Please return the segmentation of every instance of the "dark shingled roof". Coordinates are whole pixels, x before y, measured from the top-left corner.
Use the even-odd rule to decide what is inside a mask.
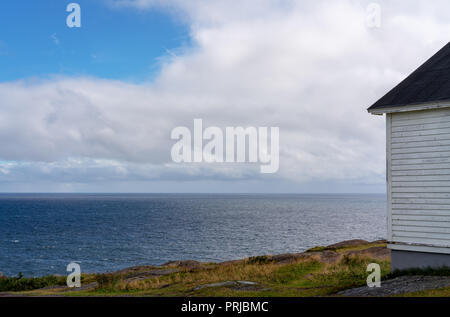
[[[404,80],[369,108],[368,111],[390,107],[399,107],[407,105],[450,100],[450,42],[421,66]]]

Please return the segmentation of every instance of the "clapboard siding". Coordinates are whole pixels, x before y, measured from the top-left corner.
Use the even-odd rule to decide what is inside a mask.
[[[420,147],[402,148],[398,148],[392,149],[392,154],[407,154],[420,153],[441,152],[446,152],[450,151],[450,146],[429,146],[425,147]]]
[[[420,175],[416,176],[392,176],[392,181],[395,182],[404,182],[423,181],[421,182],[428,181],[450,181],[450,175]]]
[[[406,198],[392,198],[392,203],[393,205],[400,204],[419,204],[440,205],[449,205],[450,207],[450,199],[446,198],[442,199],[431,198],[431,199]]]
[[[405,237],[394,235],[393,236],[394,242],[397,243],[413,244],[418,246],[422,245],[429,246],[442,247],[446,247],[446,248],[450,247],[450,240],[444,239],[439,239],[441,238],[436,239],[420,237]],[[410,252],[416,248],[409,248]],[[397,248],[397,250],[399,249],[401,248]]]
[[[445,129],[445,133],[437,133],[434,131],[436,134],[429,135],[411,136],[396,137],[392,137],[392,140],[393,148],[395,148],[397,143],[415,145],[417,141],[418,142],[436,141],[443,140],[449,140],[449,135]]]
[[[442,216],[446,216],[449,214],[447,210],[432,210],[434,209],[428,210],[423,210],[399,209],[393,209],[393,215],[425,215]]]
[[[422,238],[439,239],[450,240],[450,233],[446,233],[426,232],[420,232],[408,230],[409,231],[396,230],[396,231],[393,236],[404,237],[410,237],[415,238],[413,237]]]
[[[420,215],[399,215],[393,214],[392,217],[393,220],[398,220],[417,221],[438,222],[446,222],[450,223],[450,217],[448,216],[440,216]]]
[[[425,226],[397,225],[393,225],[393,227],[394,231],[403,232],[410,232],[429,233],[437,233],[446,234],[450,235],[450,227],[429,227]]]
[[[438,228],[450,228],[450,223],[446,222],[437,222],[427,221],[419,220],[421,221],[407,220],[400,220],[394,219],[396,220],[392,220],[392,227],[397,226],[406,226],[412,228],[417,227]]]
[[[392,160],[416,159],[435,158],[450,158],[450,151],[446,151],[444,152],[435,152],[415,153],[407,153],[393,154],[392,156]]]
[[[392,242],[399,244],[418,245],[444,247],[450,247],[450,109],[443,109],[439,110],[417,111],[390,114],[390,121],[387,125],[387,153],[388,183],[389,237]]]
[[[450,209],[450,205],[442,205],[436,204],[432,205],[428,204],[413,204],[415,203],[407,204],[397,204],[391,203],[392,207],[391,206],[392,210],[397,209],[402,209],[421,210],[448,210]]]
[[[450,139],[442,139],[444,140],[426,141],[407,142],[393,143],[392,145],[392,149],[414,149],[426,147],[435,147],[446,146],[450,145]]]
[[[443,175],[449,175],[450,173],[450,169],[440,169],[438,170],[416,170],[396,171],[391,171],[392,175],[395,176],[424,176]]]
[[[432,163],[434,164],[416,164],[410,165],[392,166],[392,171],[399,171],[418,170],[427,170],[446,169],[450,169],[450,163],[446,164],[447,163],[438,164]]]
[[[392,187],[445,187],[446,185],[450,185],[445,181],[414,181],[413,177],[411,175],[411,180],[409,181],[401,181],[403,182],[392,181]]]
[[[404,159],[392,159],[392,165],[408,165],[427,164],[433,164],[450,163],[450,158],[448,157],[442,157],[430,158],[426,157],[424,158]]]
[[[397,122],[402,121],[415,120],[423,118],[437,118],[450,117],[450,108],[444,108],[439,110],[425,111],[417,111],[413,113],[412,117],[411,114],[413,112],[409,112],[397,113],[396,116],[395,121]]]
[[[416,198],[414,199],[421,198],[450,198],[450,193],[440,193],[442,192],[436,193],[435,192],[429,193],[425,193],[421,192],[417,193],[406,193],[400,192],[402,193],[395,192],[397,193],[393,193],[392,198],[392,199],[403,198]]]
[[[415,194],[422,193],[450,193],[450,187],[396,187],[394,192],[391,194],[393,195],[397,193],[417,193]]]
[[[432,135],[440,134],[446,131],[447,128],[450,128],[450,121],[445,123],[437,123],[417,125],[396,127],[392,128],[392,138],[400,137]]]
[[[406,120],[398,120],[397,118],[393,118],[392,127],[394,128],[396,127],[413,126],[425,124],[441,123],[445,123],[450,122],[450,116],[447,114],[446,116],[442,116],[423,118],[417,118]],[[393,114],[393,116],[397,116],[399,114]]]

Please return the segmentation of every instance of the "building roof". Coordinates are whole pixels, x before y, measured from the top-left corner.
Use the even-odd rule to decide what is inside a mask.
[[[394,108],[426,103],[450,100],[450,42],[404,80],[380,99],[368,109],[369,113],[375,110],[382,110],[385,108]]]

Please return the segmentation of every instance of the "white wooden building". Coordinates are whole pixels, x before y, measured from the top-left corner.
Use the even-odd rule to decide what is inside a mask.
[[[417,267],[433,267],[450,266],[450,43],[367,110],[374,115],[386,115],[387,195],[388,207],[388,245],[392,253],[392,269],[403,269]]]

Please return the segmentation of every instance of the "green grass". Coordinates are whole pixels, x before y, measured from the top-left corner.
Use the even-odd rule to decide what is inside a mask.
[[[315,247],[314,247],[305,251],[307,253],[318,252],[322,252],[326,250],[334,250],[334,248],[331,248],[323,246],[317,246]]]
[[[373,242],[371,243],[353,246],[332,247],[328,246],[317,246],[307,250],[304,252],[307,253],[319,252],[328,251],[334,251],[339,253],[343,253],[347,251],[353,251],[362,250],[366,249],[370,247],[384,247],[387,245],[384,243]]]
[[[303,262],[281,266],[278,270],[275,271],[271,279],[274,285],[292,286],[301,287],[310,283],[308,277],[312,274],[316,272],[320,272],[324,265],[324,264],[317,261],[312,261],[310,262]]]
[[[0,278],[0,291],[5,292],[14,291],[12,292],[32,290],[46,287],[56,285],[64,285],[66,282],[66,277],[49,276],[34,278],[25,278],[20,273],[18,277],[4,277]]]
[[[331,295],[340,290],[365,285],[367,276],[366,268],[369,263],[378,262],[382,267],[382,271],[389,273],[389,261],[382,261],[368,258],[348,257],[344,256],[340,262],[333,264],[328,264],[315,260],[301,260],[288,264],[277,264],[272,261],[261,260],[222,265],[209,266],[208,268],[194,271],[183,271],[159,277],[150,278],[142,281],[126,282],[124,276],[117,277],[99,275],[95,278],[99,281],[99,286],[96,290],[85,293],[85,295],[108,296],[118,296],[122,295],[133,296],[217,296],[243,297],[264,296],[272,297],[277,296],[297,297],[306,296],[326,296]],[[195,286],[228,281],[239,281],[241,280],[257,282],[258,286],[254,289],[242,289],[226,286],[205,288],[198,290],[194,290]]]
[[[320,252],[299,258],[294,261],[277,263],[272,256],[259,256],[225,264],[205,263],[193,269],[178,267],[178,271],[166,275],[154,276],[147,276],[139,280],[130,279],[138,271],[100,274],[86,274],[82,276],[82,284],[94,282],[99,283],[96,289],[80,291],[73,290],[69,292],[65,289],[36,289],[48,286],[60,284],[65,284],[65,278],[49,277],[30,279],[21,278],[17,280],[9,278],[0,282],[0,291],[18,291],[25,295],[34,296],[59,295],[70,296],[188,296],[273,297],[333,296],[337,291],[365,285],[367,276],[366,268],[369,263],[380,263],[383,280],[390,274],[390,263],[388,259],[375,259],[365,256],[349,256],[346,252],[386,245],[372,244],[341,248],[333,251],[342,255],[339,261],[331,263],[321,261]],[[256,282],[257,286],[245,287],[238,285],[196,289],[197,286],[226,281],[249,281]],[[163,269],[164,267],[143,268],[143,272],[147,270]]]
[[[8,278],[0,278],[0,291],[16,292],[23,295],[33,296],[163,296],[216,297],[220,296],[231,297],[291,297],[334,296],[338,291],[366,285],[366,279],[369,274],[366,270],[368,263],[377,263],[381,266],[382,280],[408,275],[421,275],[450,276],[450,268],[430,269],[419,269],[390,272],[390,260],[385,258],[379,259],[372,258],[364,250],[376,247],[386,247],[381,243],[371,243],[360,245],[336,248],[318,247],[310,250],[306,255],[290,261],[277,262],[276,257],[268,256],[259,256],[224,264],[216,263],[204,263],[191,269],[173,266],[161,267],[146,267],[113,273],[95,274],[82,274],[82,285],[94,282],[98,285],[95,289],[79,291],[75,290],[67,291],[65,287],[42,289],[44,287],[58,285],[65,285],[65,277],[48,276],[37,278],[12,277]],[[405,294],[400,296],[450,296],[450,287]],[[257,286],[244,287],[238,284],[218,287],[196,288],[201,285],[216,283],[226,281],[247,281],[256,282]],[[137,274],[162,269],[166,270],[175,268],[179,271],[164,275],[145,275],[142,279],[136,280],[131,278]],[[322,257],[322,251],[332,251],[339,255],[339,260],[335,261],[326,256]],[[356,255],[354,251],[363,251]]]
[[[273,262],[273,258],[272,260],[269,256],[256,256],[254,257],[250,257],[247,261],[248,264],[265,264]]]

